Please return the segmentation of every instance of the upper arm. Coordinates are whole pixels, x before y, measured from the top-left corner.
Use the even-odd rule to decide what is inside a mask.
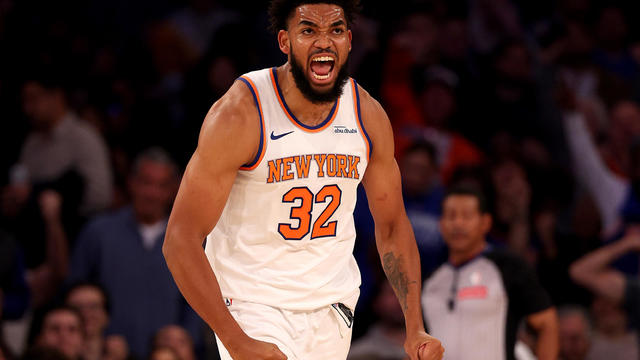
[[[531,327],[537,331],[553,326],[557,324],[557,316],[556,311],[554,307],[551,307],[544,310],[531,314],[527,316],[527,322]]]
[[[211,107],[204,120],[198,141],[198,145],[185,170],[169,221],[167,233],[177,232],[186,237],[202,241],[215,225],[223,209],[237,172],[242,165],[250,162],[258,151],[260,132],[259,115],[250,91],[247,86],[240,81],[236,81],[227,93]]]
[[[394,146],[392,129],[387,115],[380,104],[361,88],[362,98],[362,114],[364,125],[372,143],[372,148],[368,165],[363,179],[363,183],[367,196],[371,212],[377,227],[392,223],[400,217],[404,216],[405,212],[402,197],[400,172],[394,157]]]

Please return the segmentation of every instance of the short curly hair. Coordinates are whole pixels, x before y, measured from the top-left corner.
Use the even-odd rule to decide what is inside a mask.
[[[269,7],[270,28],[275,34],[280,30],[287,30],[287,22],[293,11],[295,9],[301,5],[310,4],[333,4],[341,7],[344,11],[348,28],[350,28],[354,20],[355,16],[359,13],[361,8],[359,0],[321,0],[317,1],[309,0],[272,0]]]

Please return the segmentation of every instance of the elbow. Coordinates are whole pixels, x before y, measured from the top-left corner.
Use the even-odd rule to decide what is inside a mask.
[[[165,236],[162,247],[162,252],[166,262],[169,265],[174,255],[179,251],[175,233],[171,227],[168,227]]]

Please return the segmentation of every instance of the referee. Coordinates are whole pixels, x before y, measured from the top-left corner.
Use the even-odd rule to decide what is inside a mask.
[[[526,319],[528,325],[537,332],[537,343],[534,350],[539,360],[557,359],[558,350],[558,333],[556,312],[547,293],[541,286],[532,270],[521,259],[504,251],[494,249],[487,244],[485,237],[491,227],[491,218],[482,194],[470,188],[459,187],[448,191],[443,201],[443,212],[440,222],[441,232],[449,251],[448,262],[439,267],[424,284],[422,299],[425,319],[431,334],[441,340],[446,349],[445,360],[508,360],[515,359],[514,351],[518,325],[522,319]]]

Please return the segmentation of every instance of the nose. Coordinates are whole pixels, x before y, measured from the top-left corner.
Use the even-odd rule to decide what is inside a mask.
[[[314,44],[317,47],[322,49],[326,49],[330,48],[332,44],[328,33],[324,32],[320,32]]]

